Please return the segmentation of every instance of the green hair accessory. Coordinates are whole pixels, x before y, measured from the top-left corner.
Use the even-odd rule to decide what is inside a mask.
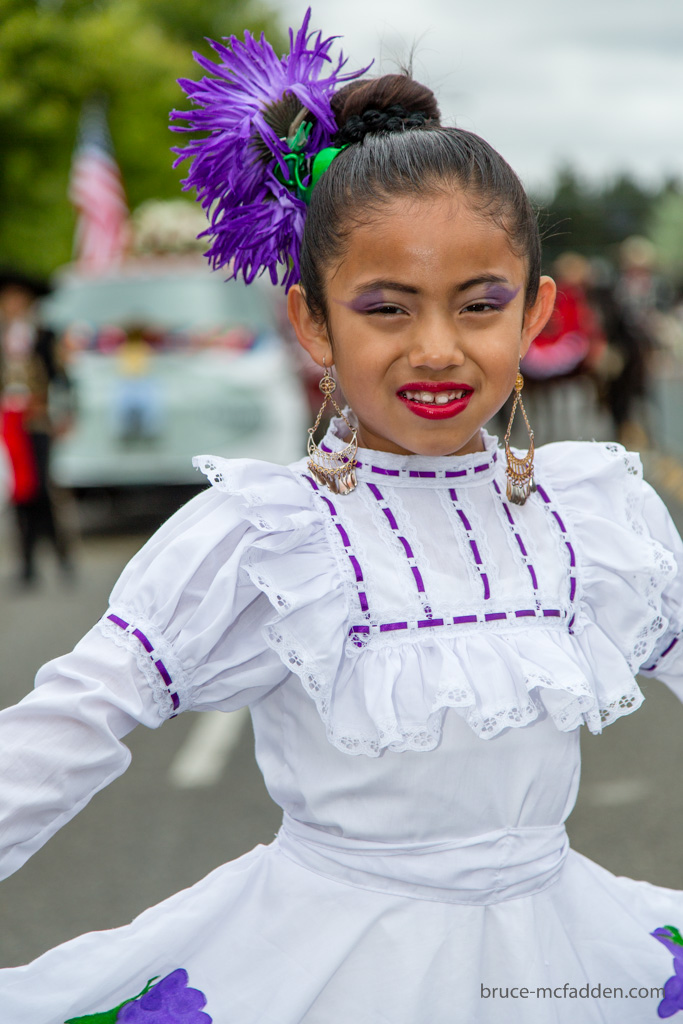
[[[301,122],[294,136],[287,139],[290,151],[283,158],[289,170],[289,179],[285,178],[279,165],[275,170],[275,177],[308,206],[313,188],[335,158],[346,148],[347,144],[340,147],[329,146],[322,149],[312,158],[304,152],[312,126],[309,122]],[[303,183],[307,178],[308,184]]]

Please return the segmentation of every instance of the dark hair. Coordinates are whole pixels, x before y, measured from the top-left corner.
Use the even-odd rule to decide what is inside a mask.
[[[366,214],[396,196],[417,197],[450,190],[454,184],[466,189],[475,207],[491,216],[505,229],[515,252],[527,260],[526,302],[529,306],[537,296],[540,275],[541,249],[537,219],[519,179],[507,162],[481,137],[461,129],[442,126],[435,97],[429,89],[402,73],[358,81],[345,86],[334,96],[332,104],[339,130],[335,144],[352,143],[336,158],[314,187],[306,220],[300,257],[301,283],[311,314],[322,322],[328,319],[322,271],[342,255],[351,226],[364,221]]]

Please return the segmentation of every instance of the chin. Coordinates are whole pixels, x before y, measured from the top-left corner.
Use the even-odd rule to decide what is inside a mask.
[[[428,457],[439,457],[457,454],[464,448],[470,448],[474,451],[481,449],[481,444],[475,445],[479,438],[479,429],[470,438],[429,437],[410,440],[406,439],[405,444],[400,442],[408,453]]]

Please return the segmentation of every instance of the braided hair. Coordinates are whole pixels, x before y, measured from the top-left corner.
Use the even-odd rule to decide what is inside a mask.
[[[406,74],[394,74],[348,83],[333,96],[332,107],[338,127],[335,145],[348,145],[323,174],[313,190],[304,229],[300,259],[302,289],[311,314],[321,323],[328,322],[323,272],[342,257],[350,230],[396,196],[423,197],[455,187],[466,191],[470,202],[504,228],[514,251],[527,260],[526,304],[532,305],[538,292],[541,262],[540,238],[536,216],[520,181],[508,163],[482,138],[463,129],[442,126],[435,94]]]

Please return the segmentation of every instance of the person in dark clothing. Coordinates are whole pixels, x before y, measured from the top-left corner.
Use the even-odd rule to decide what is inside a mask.
[[[36,300],[48,290],[43,284],[19,273],[0,273],[0,396],[2,419],[2,436],[8,453],[13,475],[10,500],[15,513],[19,542],[20,564],[20,582],[31,585],[36,579],[35,552],[38,540],[42,535],[53,544],[62,571],[70,576],[72,569],[67,533],[59,519],[53,496],[50,475],[50,457],[53,437],[64,429],[68,416],[65,412],[57,424],[51,412],[52,398],[56,392],[61,392],[61,406],[64,411],[70,406],[71,384],[60,357],[58,343],[54,332],[40,325],[36,312]]]

